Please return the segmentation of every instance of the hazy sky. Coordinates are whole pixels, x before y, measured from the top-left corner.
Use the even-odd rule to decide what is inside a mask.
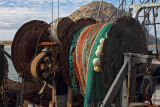
[[[52,0],[0,0],[0,40],[13,40],[15,34],[18,29],[25,23],[31,20],[42,20],[48,23],[50,23],[52,20]],[[59,0],[60,1],[60,17],[68,16],[69,15],[78,9],[83,5],[85,5],[90,2],[93,1],[97,1],[95,0]],[[54,19],[58,18],[57,17],[57,7],[58,5],[57,0],[54,0],[54,4],[53,2],[54,7],[53,12],[54,10]],[[102,0],[104,1],[112,3],[116,7],[118,6],[119,0]],[[136,0],[138,1],[140,0]]]

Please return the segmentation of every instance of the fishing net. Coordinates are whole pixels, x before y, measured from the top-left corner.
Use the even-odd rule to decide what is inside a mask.
[[[75,49],[75,43],[81,32],[84,28],[84,27],[80,29],[73,37],[70,48],[69,55],[69,68],[71,80],[73,88],[74,91],[76,95],[80,94],[80,88],[81,84],[80,86],[79,83],[80,81],[80,85],[81,83],[78,75],[76,78],[76,72],[74,72],[78,70],[74,69],[73,68],[73,61],[71,60],[75,60],[72,58],[75,56],[72,55]]]
[[[97,46],[100,45],[100,40],[101,38],[105,38],[108,31],[112,24],[113,23],[107,24],[100,23],[98,24],[94,24],[81,29],[75,34],[70,47],[69,58],[70,74],[72,82],[73,90],[77,93],[81,93],[82,96],[84,96],[84,106],[95,106],[105,98],[106,92],[102,82],[101,74],[97,72],[94,71],[94,66],[92,62],[94,58],[98,58],[97,57],[95,54],[96,49],[97,51]]]
[[[119,71],[122,66],[124,57],[123,54],[124,53],[134,52],[139,53],[146,53],[145,39],[145,35],[141,26],[138,21],[130,17],[122,17],[114,23],[106,24],[99,23],[84,27],[77,32],[72,40],[72,44],[70,47],[69,60],[70,70],[70,74],[74,91],[84,96],[84,106],[92,106],[90,107],[97,106],[98,102],[102,102],[107,92],[111,86]],[[93,59],[98,58],[95,54],[97,47],[100,43],[101,38],[108,38],[104,40],[104,42],[102,51],[102,55],[100,58],[101,69],[101,73],[97,72],[94,71]],[[118,106],[120,106],[120,90],[114,100],[114,103]]]

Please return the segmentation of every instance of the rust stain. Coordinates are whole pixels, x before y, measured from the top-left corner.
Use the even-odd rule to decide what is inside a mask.
[[[48,46],[55,45],[58,43],[56,42],[43,42],[40,44],[38,45],[44,45]]]

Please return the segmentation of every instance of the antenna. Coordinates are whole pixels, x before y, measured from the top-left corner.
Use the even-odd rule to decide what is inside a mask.
[[[53,0],[52,1],[52,23],[53,21]]]
[[[58,22],[59,20],[59,0],[58,1]]]

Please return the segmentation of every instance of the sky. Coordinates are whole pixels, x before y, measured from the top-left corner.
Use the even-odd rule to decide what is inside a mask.
[[[48,23],[52,22],[52,0],[0,0],[0,41],[3,40],[13,40],[15,34],[20,27],[25,23],[32,20],[40,20],[44,21]],[[82,6],[92,1],[98,1],[96,0],[59,0],[60,4],[59,3],[60,7],[59,14],[60,12],[60,17],[65,17],[71,14]],[[58,15],[58,0],[53,0],[53,19],[56,19]],[[111,3],[116,7],[118,7],[119,1],[120,0],[102,0]]]
[[[0,41],[3,40],[13,40],[15,34],[18,29],[25,23],[32,20],[41,20],[46,22],[49,23],[52,21],[52,0],[0,0]],[[60,4],[59,3],[60,7],[59,14],[60,12],[60,17],[64,17],[69,15],[78,9],[82,6],[85,5],[90,2],[96,0],[59,0]],[[58,15],[58,7],[57,9],[58,4],[58,0],[53,0],[53,19],[56,19]],[[115,5],[117,5],[117,4],[119,0],[105,0],[103,1],[109,2]]]

